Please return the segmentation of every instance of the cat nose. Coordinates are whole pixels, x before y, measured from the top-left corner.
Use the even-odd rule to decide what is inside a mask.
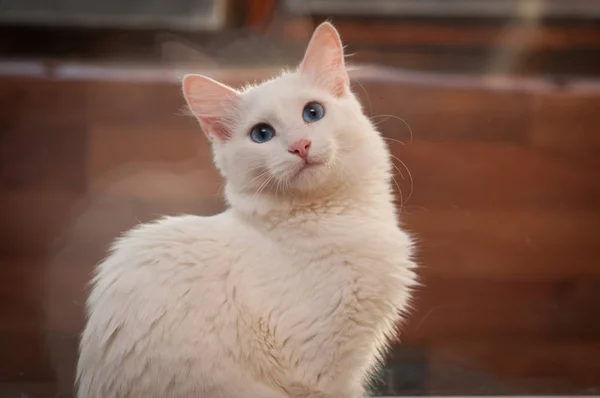
[[[306,159],[311,145],[311,141],[307,139],[301,139],[294,143],[289,147],[289,152],[298,156],[303,159]]]

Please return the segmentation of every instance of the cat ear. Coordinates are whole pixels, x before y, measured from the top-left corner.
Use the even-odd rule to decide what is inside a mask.
[[[344,61],[344,57],[343,46],[339,34],[332,24],[328,22],[324,22],[316,28],[310,41],[300,67],[300,72],[314,79],[315,83],[339,97],[348,92],[349,86],[349,80]]]
[[[233,89],[216,81],[204,76],[191,74],[193,75],[186,75],[183,80],[183,92],[187,103],[191,111],[196,117],[205,133],[211,141],[225,142],[231,136],[229,123],[226,110],[236,105],[236,101],[239,97],[239,93]]]

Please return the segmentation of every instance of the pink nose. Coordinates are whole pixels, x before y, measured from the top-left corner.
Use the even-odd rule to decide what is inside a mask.
[[[289,147],[289,152],[297,155],[303,159],[306,159],[311,145],[311,141],[307,139],[301,139],[294,143]]]

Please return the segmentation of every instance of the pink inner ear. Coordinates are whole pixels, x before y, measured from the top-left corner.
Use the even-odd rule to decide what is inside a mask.
[[[210,139],[220,141],[225,141],[231,138],[231,133],[227,127],[226,127],[221,119],[214,117],[198,117],[202,128]]]
[[[327,32],[317,32],[309,44],[301,65],[301,71],[304,73],[317,73],[325,68],[338,67],[343,65],[343,50],[341,43],[333,33]]]
[[[234,107],[239,94],[231,88],[204,76],[196,75],[189,75],[185,77],[183,84],[183,92],[189,107],[192,112],[197,118],[203,130],[211,140],[221,141],[225,141],[232,136],[228,128],[227,115],[228,108]]]
[[[342,96],[349,85],[349,81],[345,67],[344,60],[343,47],[336,30],[331,24],[325,23],[317,28],[309,44],[300,68],[300,72],[315,79],[316,83],[332,92],[335,96]]]

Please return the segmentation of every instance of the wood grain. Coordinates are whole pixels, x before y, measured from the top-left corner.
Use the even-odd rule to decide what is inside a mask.
[[[470,211],[480,209],[531,211],[547,210],[552,211],[597,211],[600,204],[600,183],[595,183],[600,164],[597,159],[567,156],[559,152],[501,143],[473,142],[462,143],[420,139],[401,145],[394,141],[388,142],[397,158],[394,162],[398,168],[395,177],[406,197],[412,192],[410,199],[405,203],[408,209],[412,207],[428,209],[453,209],[459,211]]]
[[[198,169],[213,169],[209,143],[198,127],[187,129],[175,128],[169,125],[155,125],[146,127],[100,126],[90,129],[89,148],[89,155],[87,161],[88,179],[92,184],[91,191],[97,190],[96,184],[107,178],[114,180],[116,175],[123,174],[132,174],[136,168],[142,172],[149,171],[153,168],[159,172],[171,167],[178,168],[182,171],[191,167]]]
[[[556,342],[540,339],[536,342],[528,341],[507,342],[501,343],[483,340],[478,341],[442,344],[432,346],[432,361],[447,361],[458,362],[470,367],[481,369],[495,375],[503,375],[505,380],[514,377],[518,378],[523,375],[529,375],[524,379],[536,379],[546,383],[551,387],[553,382],[573,378],[581,380],[580,387],[574,387],[571,383],[571,391],[575,391],[580,394],[586,391],[595,391],[597,387],[597,376],[600,371],[600,366],[595,359],[598,351],[598,343]],[[544,393],[549,394],[561,393],[559,391],[552,391],[549,387]]]
[[[534,341],[540,336],[556,342],[562,341],[583,343],[596,341],[600,331],[600,321],[593,314],[600,310],[599,297],[600,277],[591,277],[584,280],[577,277],[559,279],[541,275],[538,279],[511,277],[482,277],[457,275],[441,276],[428,274],[422,278],[423,287],[417,291],[416,309],[401,336],[403,342],[428,347],[440,342],[465,342],[481,339],[502,342],[515,340]]]
[[[600,111],[600,97],[594,93],[583,93],[579,95],[574,95],[568,92],[561,93],[553,93],[546,95],[536,95],[533,100],[534,106],[530,137],[532,146],[548,149],[556,152],[569,154],[581,159],[596,161],[600,160]]]
[[[7,129],[0,137],[0,183],[4,190],[25,191],[29,190],[40,191],[85,192],[87,180],[85,170],[87,137],[85,129],[42,125]]]
[[[376,19],[365,19],[361,20],[340,18],[336,18],[335,25],[346,43],[357,46],[372,46],[374,42],[379,45],[412,46],[424,45],[437,46],[490,47],[502,45],[515,45],[511,41],[511,37],[519,37],[519,45],[533,50],[545,49],[578,48],[596,48],[600,46],[600,39],[597,29],[594,25],[584,26],[520,26],[519,24],[494,26],[475,24],[463,24],[460,29],[451,23],[441,24],[434,22],[404,21],[400,23],[394,20],[384,21]],[[294,19],[287,22],[283,31],[284,37],[291,40],[307,40],[319,21],[308,21],[304,19]]]
[[[430,139],[456,141],[483,141],[517,143],[527,142],[527,124],[531,105],[527,94],[512,91],[498,92],[485,91],[466,87],[445,88],[441,87],[404,84],[401,90],[397,87],[384,83],[358,82],[354,90],[361,97],[365,110],[376,125],[390,137],[406,142],[411,139]]]
[[[0,194],[0,238],[0,253],[9,258],[19,257],[34,258],[47,255],[53,251],[73,207],[78,203],[79,195],[68,192],[49,192],[5,191]]]
[[[529,393],[581,393],[597,387],[597,359],[600,355],[600,266],[600,195],[598,147],[598,92],[580,86],[566,91],[559,87],[500,89],[476,81],[468,86],[375,81],[366,77],[355,86],[367,111],[385,135],[398,167],[395,178],[402,193],[400,212],[405,228],[418,238],[418,259],[423,287],[417,290],[413,313],[404,323],[400,337],[404,348],[416,350],[430,370],[426,385],[428,393],[510,392]],[[3,98],[0,174],[0,337],[0,382],[15,386],[30,383],[56,384],[61,392],[68,392],[72,382],[78,335],[84,323],[83,306],[91,271],[115,236],[134,225],[167,214],[188,213],[210,215],[223,210],[222,179],[211,164],[210,148],[192,117],[182,115],[183,101],[177,85],[165,83],[99,82],[0,78],[0,92],[14,93],[14,103]],[[475,382],[472,377],[449,377],[462,365],[491,382]]]

